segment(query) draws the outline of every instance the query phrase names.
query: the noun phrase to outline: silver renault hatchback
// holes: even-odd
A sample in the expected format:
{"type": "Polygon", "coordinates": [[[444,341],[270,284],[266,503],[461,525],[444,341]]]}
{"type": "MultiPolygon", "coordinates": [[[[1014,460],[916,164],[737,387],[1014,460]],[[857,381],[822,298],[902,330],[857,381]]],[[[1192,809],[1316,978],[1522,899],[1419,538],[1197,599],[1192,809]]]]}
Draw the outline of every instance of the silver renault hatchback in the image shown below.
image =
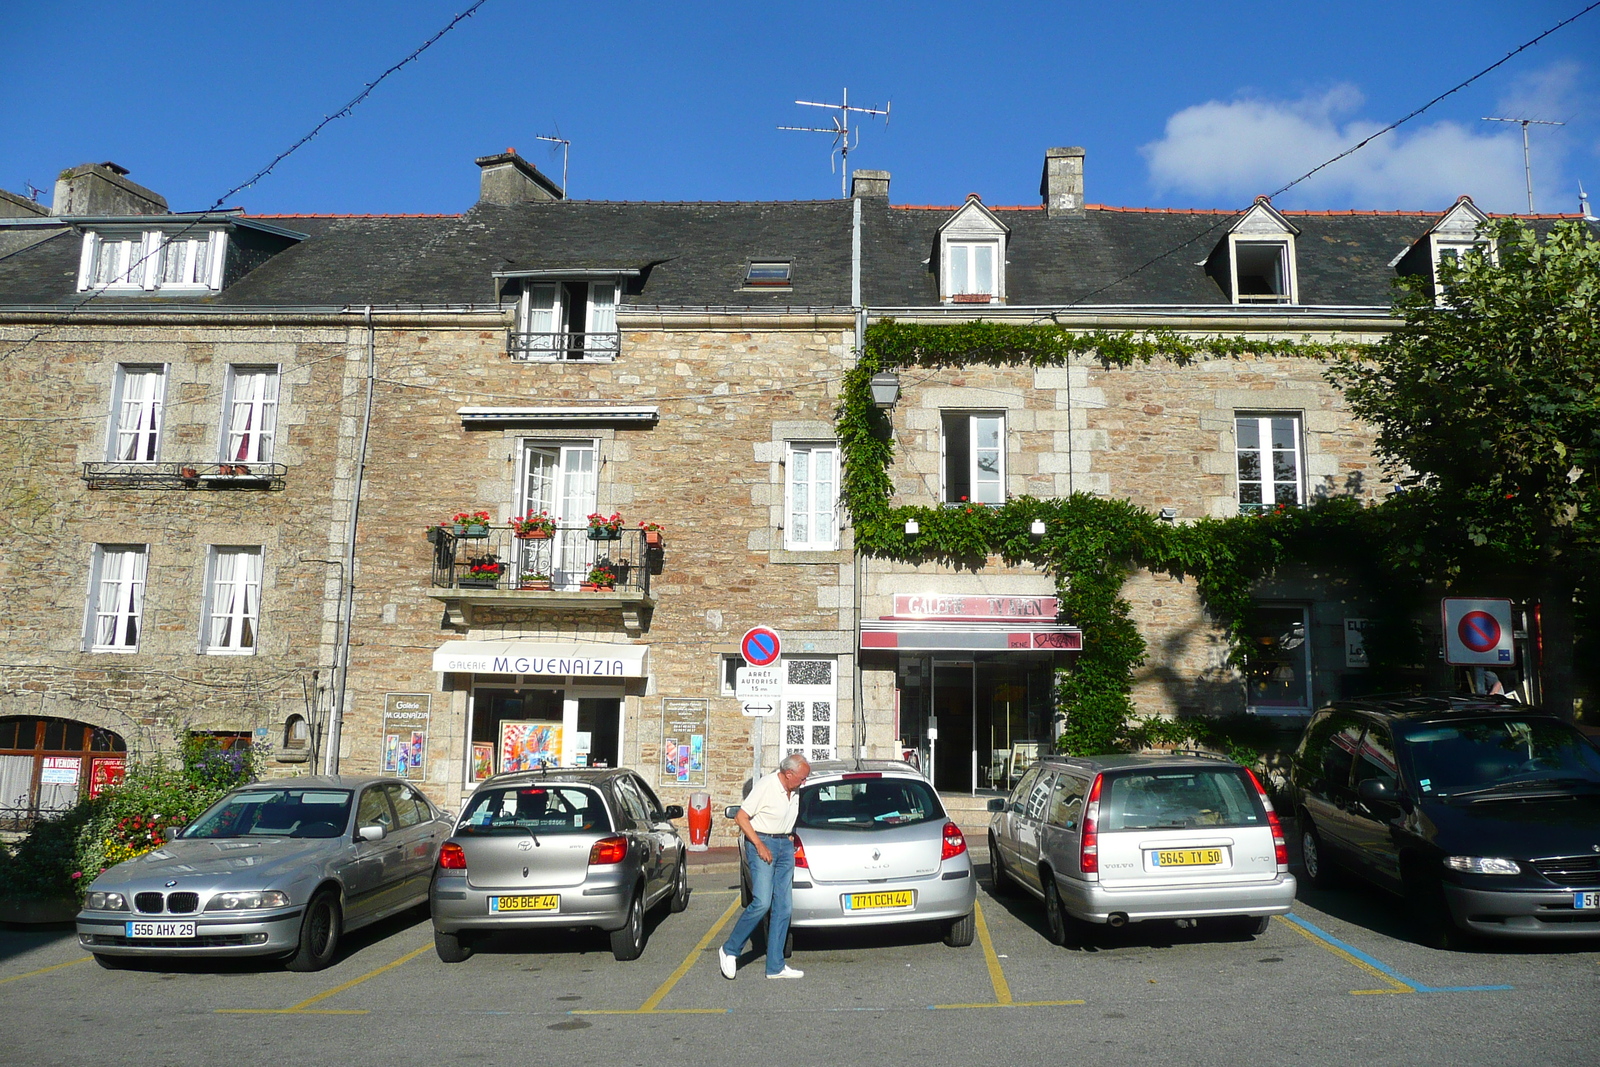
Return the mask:
{"type": "Polygon", "coordinates": [[[1047,758],[1029,769],[1009,798],[989,803],[991,874],[997,892],[1015,884],[1044,902],[1050,940],[1062,945],[1080,941],[1092,923],[1113,926],[1155,919],[1208,920],[1250,935],[1264,933],[1271,915],[1288,913],[1296,896],[1296,879],[1289,873],[1285,837],[1269,797],[1252,771],[1225,759],[1177,756],[1111,756],[1088,758],[1047,758]]]}
{"type": "Polygon", "coordinates": [[[493,933],[538,928],[595,927],[608,932],[616,960],[635,960],[644,950],[644,913],[665,899],[674,912],[685,910],[689,896],[685,847],[671,820],[684,817],[680,805],[662,806],[651,788],[630,769],[556,769],[499,775],[480,784],[464,806],[453,835],[441,846],[430,894],[436,951],[442,962],[460,962],[471,956],[476,940],[493,933]]]}

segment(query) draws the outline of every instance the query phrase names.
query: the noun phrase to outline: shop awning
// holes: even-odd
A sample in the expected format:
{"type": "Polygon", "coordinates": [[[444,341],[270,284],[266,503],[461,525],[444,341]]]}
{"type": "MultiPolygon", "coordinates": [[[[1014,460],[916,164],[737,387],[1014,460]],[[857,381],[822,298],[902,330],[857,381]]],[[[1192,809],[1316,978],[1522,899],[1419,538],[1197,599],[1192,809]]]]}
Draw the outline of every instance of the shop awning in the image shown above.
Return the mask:
{"type": "Polygon", "coordinates": [[[637,678],[647,676],[649,645],[598,643],[545,643],[518,641],[451,641],[440,646],[433,655],[433,669],[438,672],[593,677],[637,678]]]}
{"type": "Polygon", "coordinates": [[[904,619],[863,620],[860,627],[860,645],[862,649],[957,651],[1081,651],[1083,632],[1076,627],[1052,623],[1005,622],[939,622],[904,619]]]}

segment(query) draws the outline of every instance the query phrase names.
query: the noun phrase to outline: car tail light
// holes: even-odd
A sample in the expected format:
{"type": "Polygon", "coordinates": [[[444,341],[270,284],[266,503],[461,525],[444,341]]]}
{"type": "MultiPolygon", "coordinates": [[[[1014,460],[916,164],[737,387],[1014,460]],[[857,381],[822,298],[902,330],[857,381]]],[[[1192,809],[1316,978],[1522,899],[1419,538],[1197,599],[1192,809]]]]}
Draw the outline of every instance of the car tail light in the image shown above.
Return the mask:
{"type": "Polygon", "coordinates": [[[967,852],[967,845],[963,833],[955,823],[947,821],[943,829],[943,843],[941,861],[948,860],[967,852]]]}
{"type": "Polygon", "coordinates": [[[806,856],[803,844],[798,835],[792,835],[795,850],[794,861],[795,869],[804,868],[809,869],[809,865],[806,856]]]}
{"type": "Polygon", "coordinates": [[[458,843],[448,842],[441,846],[438,855],[438,865],[441,869],[456,870],[463,870],[467,868],[467,862],[463,849],[458,843]]]}
{"type": "Polygon", "coordinates": [[[1264,787],[1253,771],[1246,769],[1247,774],[1254,785],[1265,810],[1273,841],[1275,854],[1275,862],[1280,873],[1288,871],[1288,854],[1286,841],[1280,820],[1264,787]]]}
{"type": "Polygon", "coordinates": [[[1097,774],[1090,789],[1084,811],[1080,841],[1080,872],[1084,874],[1098,874],[1098,824],[1099,805],[1103,776],[1097,774]]]}
{"type": "Polygon", "coordinates": [[[882,772],[852,772],[841,775],[841,780],[850,780],[879,779],[883,777],[882,772]]]}
{"type": "Polygon", "coordinates": [[[628,850],[627,838],[620,836],[611,836],[600,839],[592,845],[588,859],[589,866],[621,863],[626,857],[628,850]]]}

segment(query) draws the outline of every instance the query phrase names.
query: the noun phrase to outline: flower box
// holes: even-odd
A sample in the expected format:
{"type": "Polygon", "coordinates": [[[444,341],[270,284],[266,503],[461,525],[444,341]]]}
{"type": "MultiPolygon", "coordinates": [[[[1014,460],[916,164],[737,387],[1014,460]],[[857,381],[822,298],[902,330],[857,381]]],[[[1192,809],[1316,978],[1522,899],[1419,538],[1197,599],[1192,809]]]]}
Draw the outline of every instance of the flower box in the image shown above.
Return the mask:
{"type": "Polygon", "coordinates": [[[643,531],[644,541],[647,547],[660,547],[662,543],[662,531],[647,529],[643,531]]]}
{"type": "Polygon", "coordinates": [[[518,532],[513,535],[520,540],[544,540],[552,538],[551,532],[547,530],[533,530],[526,532],[518,532]]]}
{"type": "Polygon", "coordinates": [[[549,591],[551,587],[551,583],[549,579],[521,579],[518,584],[519,590],[526,591],[549,591]]]}
{"type": "Polygon", "coordinates": [[[498,577],[482,577],[469,575],[460,577],[457,584],[462,588],[494,589],[498,583],[498,577]]]}
{"type": "Polygon", "coordinates": [[[597,526],[588,528],[587,533],[588,539],[596,541],[611,540],[619,540],[621,536],[621,531],[620,527],[597,526]]]}
{"type": "Polygon", "coordinates": [[[489,527],[482,525],[455,526],[456,536],[465,539],[486,539],[489,535],[489,527]]]}
{"type": "Polygon", "coordinates": [[[580,588],[584,591],[603,591],[605,592],[614,591],[614,583],[610,584],[603,584],[591,582],[586,582],[581,584],[580,588]]]}

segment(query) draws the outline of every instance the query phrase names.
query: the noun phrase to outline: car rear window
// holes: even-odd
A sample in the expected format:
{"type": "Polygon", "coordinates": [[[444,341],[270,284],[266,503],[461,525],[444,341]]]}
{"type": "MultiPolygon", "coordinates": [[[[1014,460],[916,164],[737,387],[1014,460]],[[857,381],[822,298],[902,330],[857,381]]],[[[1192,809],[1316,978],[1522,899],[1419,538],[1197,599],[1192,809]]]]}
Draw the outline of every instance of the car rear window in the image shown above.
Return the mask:
{"type": "Polygon", "coordinates": [[[268,836],[300,838],[331,838],[343,835],[350,813],[351,795],[349,790],[250,789],[228,795],[207,811],[184,833],[183,837],[205,839],[268,836]]]}
{"type": "Polygon", "coordinates": [[[801,788],[797,828],[868,831],[904,826],[944,819],[945,814],[932,789],[921,779],[893,777],[862,777],[809,785],[801,788]]]}
{"type": "Polygon", "coordinates": [[[541,786],[511,786],[481,790],[469,799],[457,827],[456,833],[474,835],[519,834],[530,831],[540,834],[606,832],[611,829],[611,823],[601,798],[590,788],[553,785],[541,786]]]}
{"type": "Polygon", "coordinates": [[[1265,812],[1255,791],[1240,771],[1229,768],[1195,768],[1131,772],[1107,777],[1098,823],[1101,832],[1209,827],[1229,827],[1266,825],[1265,812]]]}

